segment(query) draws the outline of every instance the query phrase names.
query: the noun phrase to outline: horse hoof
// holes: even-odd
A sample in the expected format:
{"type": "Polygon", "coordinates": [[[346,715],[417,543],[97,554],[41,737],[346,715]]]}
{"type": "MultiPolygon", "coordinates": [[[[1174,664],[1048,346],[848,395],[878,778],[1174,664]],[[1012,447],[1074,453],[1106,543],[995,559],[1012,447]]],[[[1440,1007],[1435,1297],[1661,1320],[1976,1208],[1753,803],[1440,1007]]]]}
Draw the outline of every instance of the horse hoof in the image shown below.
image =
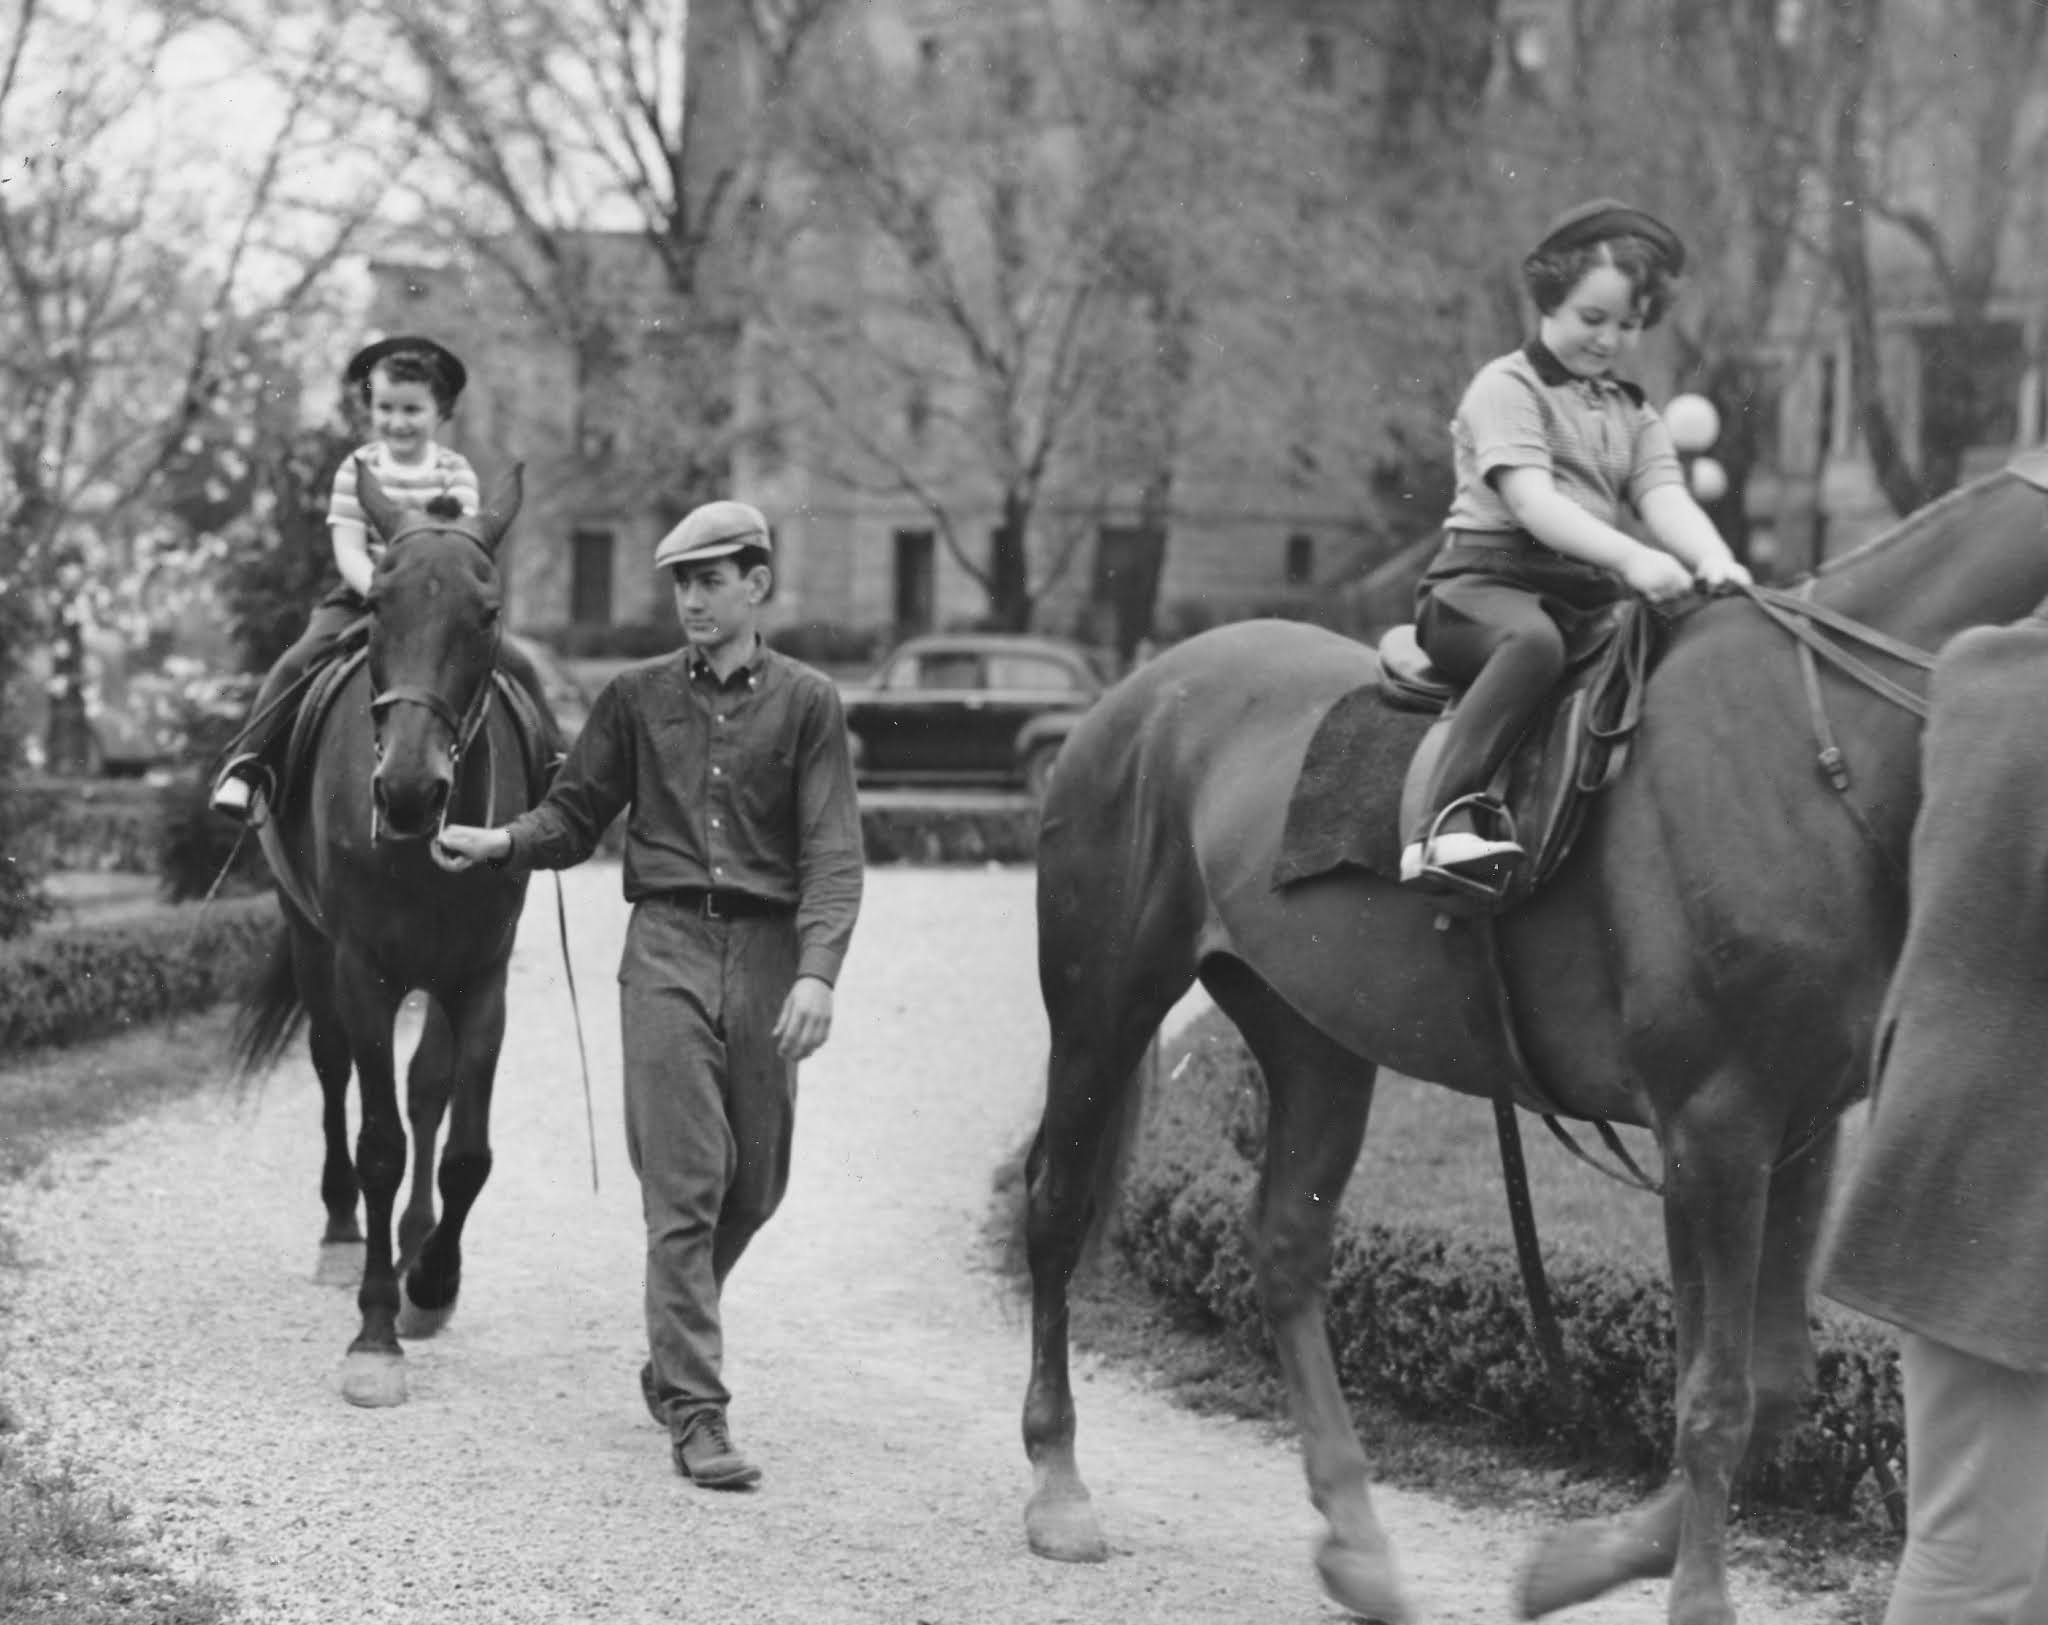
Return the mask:
{"type": "Polygon", "coordinates": [[[1603,1525],[1583,1524],[1553,1531],[1540,1538],[1518,1577],[1514,1597],[1516,1618],[1529,1620],[1584,1603],[1637,1576],[1615,1548],[1603,1525]]]}
{"type": "Polygon", "coordinates": [[[342,1395],[349,1404],[365,1408],[389,1408],[403,1404],[406,1399],[406,1381],[402,1355],[369,1351],[351,1351],[345,1358],[342,1375],[342,1395]]]}
{"type": "Polygon", "coordinates": [[[353,1288],[359,1284],[364,1263],[365,1247],[362,1241],[335,1241],[321,1243],[312,1280],[316,1285],[338,1288],[353,1288]]]}
{"type": "Polygon", "coordinates": [[[1025,1518],[1030,1549],[1038,1555],[1055,1561],[1075,1563],[1097,1563],[1106,1561],[1109,1552],[1095,1510],[1087,1497],[1033,1497],[1026,1510],[1025,1518]]]}
{"type": "Polygon", "coordinates": [[[1370,1552],[1327,1538],[1319,1544],[1314,1563],[1326,1595],[1351,1614],[1374,1625],[1407,1625],[1416,1617],[1408,1601],[1391,1551],[1370,1552]]]}
{"type": "Polygon", "coordinates": [[[420,1340],[433,1337],[449,1323],[455,1308],[455,1298],[439,1308],[423,1308],[414,1301],[407,1286],[406,1276],[399,1277],[401,1303],[396,1322],[396,1332],[401,1339],[420,1340]]]}

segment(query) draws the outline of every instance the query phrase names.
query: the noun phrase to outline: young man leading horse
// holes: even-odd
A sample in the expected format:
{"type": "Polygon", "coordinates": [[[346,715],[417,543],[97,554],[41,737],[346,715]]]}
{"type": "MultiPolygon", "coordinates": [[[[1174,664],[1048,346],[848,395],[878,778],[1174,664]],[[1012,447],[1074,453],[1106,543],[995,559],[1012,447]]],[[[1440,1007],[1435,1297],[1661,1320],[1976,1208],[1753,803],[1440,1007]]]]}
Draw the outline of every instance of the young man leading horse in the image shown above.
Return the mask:
{"type": "Polygon", "coordinates": [[[834,989],[862,897],[861,834],[846,732],[836,687],[823,675],[766,647],[757,624],[772,583],[772,545],[765,518],[749,504],[721,500],[695,510],[657,544],[655,567],[671,573],[686,649],[625,671],[602,690],[558,780],[541,806],[501,828],[449,825],[438,846],[451,868],[478,862],[561,869],[588,859],[614,817],[628,813],[623,885],[633,909],[620,971],[627,1136],[647,1224],[646,1315],[650,1355],[639,1380],[648,1411],[669,1429],[676,1470],[705,1488],[750,1488],[761,1472],[730,1440],[719,1299],[728,1274],[781,1201],[788,1177],[799,1064],[829,1037],[834,989]]]}

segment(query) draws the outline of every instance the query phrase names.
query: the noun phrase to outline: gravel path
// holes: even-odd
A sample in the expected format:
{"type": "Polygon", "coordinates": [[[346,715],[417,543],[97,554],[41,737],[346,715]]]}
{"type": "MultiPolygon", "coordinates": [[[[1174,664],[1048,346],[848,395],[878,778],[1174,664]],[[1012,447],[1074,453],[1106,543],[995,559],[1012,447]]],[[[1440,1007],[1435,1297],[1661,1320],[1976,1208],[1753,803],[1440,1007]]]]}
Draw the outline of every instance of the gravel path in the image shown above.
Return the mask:
{"type": "MultiPolygon", "coordinates": [[[[3,1211],[29,1265],[5,1359],[24,1420],[154,1520],[168,1562],[231,1587],[257,1622],[465,1621],[931,1622],[1331,1621],[1307,1560],[1316,1528],[1293,1449],[1266,1429],[1191,1416],[1115,1371],[1080,1365],[1081,1451],[1114,1551],[1107,1565],[1069,1568],[1028,1556],[1020,1519],[1029,1480],[1017,1428],[1027,1362],[1024,1317],[979,1267],[975,1242],[992,1168],[1034,1120],[1045,1039],[1035,993],[1029,873],[877,870],[842,989],[836,1038],[805,1070],[793,1193],[735,1277],[727,1302],[734,1431],[768,1473],[757,1495],[710,1496],[679,1481],[638,1397],[641,1229],[619,1125],[614,967],[625,916],[614,866],[597,864],[566,877],[574,950],[596,1084],[602,1195],[592,1196],[573,1033],[554,934],[552,881],[537,881],[520,949],[495,1118],[496,1170],[471,1224],[463,1302],[449,1330],[409,1349],[410,1403],[389,1411],[355,1411],[338,1397],[337,1364],[356,1323],[352,1295],[312,1283],[319,1223],[317,1093],[304,1058],[291,1058],[248,1100],[215,1091],[68,1151],[3,1211]]],[[[1531,1526],[1389,1491],[1379,1505],[1432,1621],[1497,1621],[1531,1526]]],[[[1638,1587],[1562,1617],[1591,1624],[1663,1617],[1660,1588],[1638,1587]]],[[[1818,1625],[1832,1616],[1744,1583],[1745,1618],[1818,1625]]]]}

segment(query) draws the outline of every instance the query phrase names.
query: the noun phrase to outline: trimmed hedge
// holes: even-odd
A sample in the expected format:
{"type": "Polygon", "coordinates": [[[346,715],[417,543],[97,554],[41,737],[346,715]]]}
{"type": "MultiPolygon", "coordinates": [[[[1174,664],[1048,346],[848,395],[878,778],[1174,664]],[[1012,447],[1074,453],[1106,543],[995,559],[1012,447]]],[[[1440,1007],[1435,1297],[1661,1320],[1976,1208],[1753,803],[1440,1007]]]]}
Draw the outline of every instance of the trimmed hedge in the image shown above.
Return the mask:
{"type": "Polygon", "coordinates": [[[24,852],[33,869],[130,873],[155,873],[158,859],[164,792],[161,786],[137,779],[29,780],[13,780],[1,790],[25,819],[24,852]]]}
{"type": "Polygon", "coordinates": [[[99,1038],[157,1020],[203,1010],[234,994],[268,950],[280,915],[274,898],[264,896],[218,901],[203,908],[174,909],[132,920],[43,931],[0,947],[0,1055],[99,1038]]]}
{"type": "MultiPolygon", "coordinates": [[[[45,782],[25,785],[16,792],[33,813],[36,869],[161,874],[173,901],[202,894],[233,845],[233,827],[204,809],[204,787],[197,780],[183,779],[166,786],[120,781],[45,782]]],[[[1038,812],[1022,797],[1004,804],[969,806],[905,803],[861,807],[865,853],[870,863],[972,864],[1031,862],[1035,854],[1038,812]]],[[[262,886],[265,872],[254,841],[244,843],[229,888],[262,886]]],[[[623,850],[624,818],[609,829],[599,851],[614,858],[623,850]]]]}
{"type": "MultiPolygon", "coordinates": [[[[1649,1476],[1669,1471],[1675,1430],[1671,1292],[1661,1274],[1550,1244],[1545,1259],[1571,1364],[1582,1394],[1600,1397],[1567,1415],[1553,1397],[1529,1328],[1526,1300],[1511,1246],[1413,1222],[1359,1224],[1340,1214],[1328,1291],[1328,1329],[1347,1391],[1372,1394],[1406,1414],[1424,1419],[1485,1417],[1509,1441],[1558,1443],[1582,1460],[1649,1476]]],[[[1143,1282],[1250,1346],[1271,1351],[1256,1288],[1249,1232],[1264,1104],[1256,1065],[1234,1035],[1191,1047],[1174,1083],[1152,1098],[1119,1209],[1116,1241],[1143,1282]]],[[[1904,1427],[1895,1345],[1883,1328],[1824,1306],[1813,1321],[1819,1371],[1804,1422],[1773,1457],[1748,1468],[1743,1489],[1757,1501],[1842,1516],[1882,1518],[1897,1529],[1903,1521],[1904,1427]]]]}

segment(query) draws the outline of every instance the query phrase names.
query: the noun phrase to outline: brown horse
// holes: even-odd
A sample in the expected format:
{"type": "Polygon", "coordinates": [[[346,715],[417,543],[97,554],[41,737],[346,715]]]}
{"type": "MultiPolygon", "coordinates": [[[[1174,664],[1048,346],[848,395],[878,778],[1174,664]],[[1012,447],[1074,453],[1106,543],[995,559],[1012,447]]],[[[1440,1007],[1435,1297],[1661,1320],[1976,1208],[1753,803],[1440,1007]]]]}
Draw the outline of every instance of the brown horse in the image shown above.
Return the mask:
{"type": "MultiPolygon", "coordinates": [[[[1795,1423],[1812,1370],[1806,1278],[1834,1158],[1836,1116],[1862,1089],[1874,1019],[1903,934],[1908,833],[1919,799],[1919,722],[1909,710],[1824,670],[1824,721],[1810,705],[1792,639],[1745,598],[1707,603],[1683,621],[1651,683],[1630,769],[1595,805],[1573,853],[1543,892],[1495,922],[1524,1054],[1569,1115],[1652,1128],[1663,1152],[1665,1224],[1677,1319],[1677,1436],[1673,1481],[1629,1516],[1558,1529],[1540,1543],[1517,1584],[1525,1618],[1573,1605],[1634,1578],[1670,1575],[1669,1619],[1691,1625],[1729,1622],[1726,1537],[1731,1483],[1741,1461],[1795,1423]],[[1839,795],[1816,768],[1816,737],[1831,728],[1852,779],[1839,795]]],[[[1025,1517],[1032,1548],[1061,1560],[1100,1560],[1106,1545],[1074,1459],[1075,1415],[1067,1365],[1068,1281],[1088,1234],[1108,1216],[1146,1052],[1161,1019],[1198,977],[1262,1065],[1271,1113],[1255,1223],[1258,1282],[1299,1428],[1311,1499],[1328,1521],[1316,1562],[1329,1595],[1361,1616],[1397,1622],[1412,1617],[1335,1371],[1322,1310],[1334,1215],[1363,1139],[1377,1066],[1485,1097],[1513,1061],[1490,1032],[1489,959],[1469,922],[1444,922],[1428,900],[1354,868],[1278,890],[1271,881],[1292,789],[1321,714],[1378,671],[1368,647],[1304,625],[1254,621],[1199,635],[1141,668],[1092,710],[1065,746],[1046,802],[1038,859],[1039,977],[1052,1031],[1046,1106],[1027,1167],[1034,1355],[1022,1426],[1036,1484],[1025,1517]]],[[[2048,499],[2009,471],[1952,494],[1814,580],[1816,603],[1925,650],[1969,626],[2018,618],[2048,595],[2048,499]]]]}
{"type": "Polygon", "coordinates": [[[358,1301],[363,1321],[343,1363],[343,1397],[360,1406],[394,1406],[406,1398],[400,1338],[432,1335],[452,1312],[459,1288],[462,1229],[491,1168],[488,1112],[504,1029],[506,971],[525,897],[525,876],[485,867],[450,874],[431,858],[431,838],[451,817],[477,824],[509,818],[533,802],[535,740],[527,736],[492,678],[501,632],[501,592],[494,551],[520,506],[520,472],[516,468],[479,516],[444,521],[396,507],[367,469],[359,474],[359,497],[387,547],[373,580],[367,660],[346,679],[325,719],[309,769],[261,834],[286,919],[266,971],[245,1002],[235,1044],[245,1072],[272,1065],[304,1023],[323,1096],[326,1149],[321,1191],[329,1216],[322,1253],[353,1253],[364,1238],[354,1219],[359,1181],[367,1222],[358,1301]],[[395,1015],[411,990],[428,995],[426,1023],[408,1071],[408,1111],[414,1131],[414,1177],[394,1262],[391,1218],[408,1146],[395,1086],[395,1015]],[[352,1067],[361,1084],[361,1123],[353,1160],[346,1139],[346,1095],[352,1067]],[[438,1170],[443,1214],[434,1219],[434,1143],[451,1104],[448,1142],[438,1170]]]}

